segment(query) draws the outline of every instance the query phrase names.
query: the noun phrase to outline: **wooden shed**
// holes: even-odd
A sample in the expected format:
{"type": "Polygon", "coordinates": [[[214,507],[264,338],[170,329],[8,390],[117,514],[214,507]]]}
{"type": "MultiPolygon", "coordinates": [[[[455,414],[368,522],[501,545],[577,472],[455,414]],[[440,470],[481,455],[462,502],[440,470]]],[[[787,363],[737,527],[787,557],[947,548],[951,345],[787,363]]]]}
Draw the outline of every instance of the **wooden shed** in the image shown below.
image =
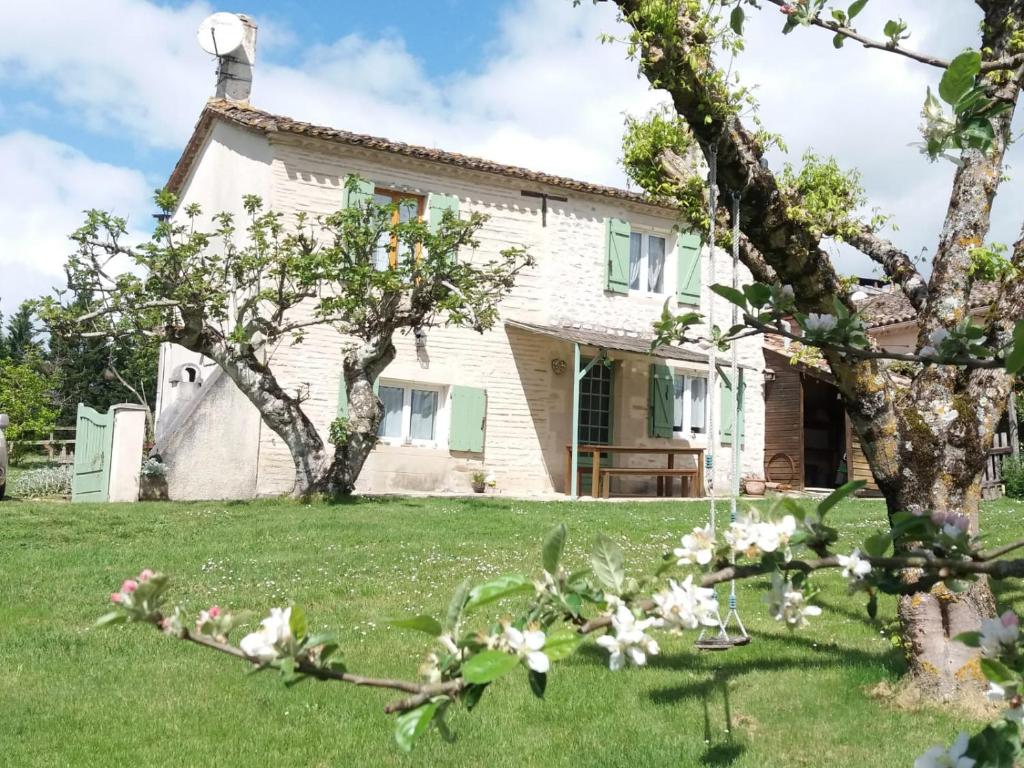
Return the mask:
{"type": "Polygon", "coordinates": [[[792,364],[787,353],[766,348],[764,352],[766,369],[765,396],[765,474],[767,479],[797,488],[834,488],[849,480],[863,479],[869,483],[864,491],[878,492],[867,461],[829,372],[800,363],[792,364]]]}

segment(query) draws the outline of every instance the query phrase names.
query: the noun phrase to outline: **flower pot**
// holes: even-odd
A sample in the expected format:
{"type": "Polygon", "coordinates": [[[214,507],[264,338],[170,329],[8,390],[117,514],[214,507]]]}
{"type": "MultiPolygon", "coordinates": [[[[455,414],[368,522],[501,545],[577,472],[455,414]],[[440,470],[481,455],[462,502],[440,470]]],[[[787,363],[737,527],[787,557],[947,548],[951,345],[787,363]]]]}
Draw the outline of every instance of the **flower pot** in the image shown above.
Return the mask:
{"type": "Polygon", "coordinates": [[[484,493],[486,489],[486,484],[483,482],[472,482],[471,486],[474,492],[480,494],[484,493]]]}
{"type": "Polygon", "coordinates": [[[764,495],[766,488],[766,482],[763,480],[746,480],[744,485],[746,494],[754,496],[760,496],[764,495]]]}
{"type": "Polygon", "coordinates": [[[154,475],[148,476],[143,474],[140,478],[140,489],[139,498],[143,501],[165,501],[169,500],[168,486],[166,477],[154,475]]]}

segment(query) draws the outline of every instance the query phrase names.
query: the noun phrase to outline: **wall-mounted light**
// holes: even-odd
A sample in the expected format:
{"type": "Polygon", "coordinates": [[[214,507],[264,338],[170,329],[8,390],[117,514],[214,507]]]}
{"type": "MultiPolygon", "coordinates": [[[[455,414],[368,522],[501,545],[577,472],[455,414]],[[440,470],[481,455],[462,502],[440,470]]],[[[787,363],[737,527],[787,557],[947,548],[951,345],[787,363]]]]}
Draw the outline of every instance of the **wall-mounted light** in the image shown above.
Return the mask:
{"type": "Polygon", "coordinates": [[[551,366],[552,370],[556,375],[560,375],[564,374],[567,368],[567,363],[564,359],[556,358],[551,360],[551,366]]]}

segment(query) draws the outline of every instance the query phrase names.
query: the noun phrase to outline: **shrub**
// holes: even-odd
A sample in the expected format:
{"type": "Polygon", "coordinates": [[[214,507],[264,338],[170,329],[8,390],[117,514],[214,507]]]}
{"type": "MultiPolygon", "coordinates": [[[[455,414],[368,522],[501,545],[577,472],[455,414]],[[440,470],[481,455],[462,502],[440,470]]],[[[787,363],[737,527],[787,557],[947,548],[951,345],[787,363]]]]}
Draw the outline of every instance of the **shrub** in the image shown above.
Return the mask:
{"type": "Polygon", "coordinates": [[[11,479],[9,491],[13,496],[30,497],[55,497],[70,496],[72,487],[73,468],[69,465],[41,468],[24,471],[11,479]]]}
{"type": "Polygon", "coordinates": [[[1002,466],[1002,475],[1005,487],[1005,492],[1007,496],[1019,499],[1024,498],[1024,462],[1019,458],[1010,456],[1004,460],[1002,466]]]}
{"type": "Polygon", "coordinates": [[[140,474],[144,477],[159,477],[161,478],[166,476],[167,468],[158,458],[149,458],[141,465],[140,474]]]}

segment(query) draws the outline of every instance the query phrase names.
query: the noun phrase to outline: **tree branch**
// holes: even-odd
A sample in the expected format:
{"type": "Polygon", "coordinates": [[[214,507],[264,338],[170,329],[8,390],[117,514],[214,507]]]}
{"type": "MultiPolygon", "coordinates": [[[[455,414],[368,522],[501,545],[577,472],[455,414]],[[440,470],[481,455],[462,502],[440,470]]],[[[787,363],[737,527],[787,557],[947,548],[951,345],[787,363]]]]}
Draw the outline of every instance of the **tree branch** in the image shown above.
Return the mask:
{"type": "MultiPolygon", "coordinates": [[[[811,19],[811,24],[859,43],[866,48],[879,50],[895,54],[934,67],[944,69],[948,68],[951,62],[946,59],[914,51],[889,41],[885,41],[869,38],[851,27],[842,25],[835,21],[823,18],[819,15],[811,19]]],[[[998,70],[1012,69],[1024,62],[1024,54],[1018,54],[982,63],[982,72],[988,72],[998,70]]],[[[789,3],[784,0],[766,0],[771,4],[781,8],[789,3]]]]}
{"type": "Polygon", "coordinates": [[[898,284],[915,310],[920,311],[924,306],[927,296],[927,284],[907,255],[888,240],[877,236],[867,225],[863,225],[859,230],[845,237],[846,242],[882,266],[886,275],[898,284]]]}

